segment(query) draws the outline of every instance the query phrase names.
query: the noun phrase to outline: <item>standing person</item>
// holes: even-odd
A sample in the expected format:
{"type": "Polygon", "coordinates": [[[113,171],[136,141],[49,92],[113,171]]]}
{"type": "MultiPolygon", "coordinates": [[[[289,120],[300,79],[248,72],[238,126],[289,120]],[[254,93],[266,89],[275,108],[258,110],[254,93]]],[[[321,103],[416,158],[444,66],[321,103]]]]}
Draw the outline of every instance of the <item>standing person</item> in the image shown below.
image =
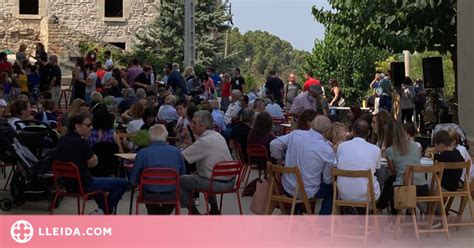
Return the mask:
{"type": "Polygon", "coordinates": [[[303,91],[307,91],[311,85],[321,86],[320,80],[313,78],[313,72],[311,71],[307,71],[304,76],[306,80],[303,86],[303,91]]]}
{"type": "Polygon", "coordinates": [[[208,72],[202,74],[202,83],[204,90],[204,94],[205,94],[207,99],[213,99],[214,97],[215,87],[213,79],[210,77],[210,73],[208,72]]]}
{"type": "Polygon", "coordinates": [[[90,65],[94,66],[96,62],[96,53],[95,51],[91,51],[89,52],[88,52],[85,58],[85,65],[90,65]]]}
{"type": "MultiPolygon", "coordinates": [[[[210,182],[212,171],[217,163],[223,161],[231,161],[232,157],[228,148],[226,141],[223,136],[213,130],[213,120],[210,112],[201,110],[195,113],[191,122],[191,128],[194,134],[198,137],[196,141],[182,152],[183,158],[190,164],[196,163],[197,175],[181,175],[180,182],[182,191],[181,198],[181,206],[185,208],[191,205],[191,214],[200,214],[194,204],[188,204],[193,190],[207,190],[212,183],[215,192],[231,190],[235,183],[235,177],[231,178],[227,176],[221,177],[210,182]]],[[[209,195],[209,202],[211,206],[210,214],[220,214],[215,195],[209,195]]]]}
{"type": "Polygon", "coordinates": [[[26,44],[21,44],[17,53],[16,54],[16,61],[21,64],[26,60],[28,59],[27,56],[26,52],[27,46],[26,44]]]}
{"type": "Polygon", "coordinates": [[[0,73],[6,72],[9,76],[12,74],[13,68],[9,61],[8,63],[7,56],[7,54],[3,52],[0,52],[0,73]]]}
{"type": "Polygon", "coordinates": [[[293,117],[293,121],[294,121],[293,125],[296,125],[301,114],[304,110],[309,109],[316,111],[318,115],[324,115],[328,116],[329,112],[328,111],[327,101],[322,98],[322,90],[321,86],[311,85],[307,90],[298,95],[295,99],[293,104],[290,109],[290,113],[293,117]]]}
{"type": "Polygon", "coordinates": [[[230,74],[226,73],[225,72],[222,79],[221,90],[221,110],[226,111],[229,105],[229,98],[231,94],[231,86],[232,88],[231,78],[230,74]]]}
{"type": "Polygon", "coordinates": [[[55,55],[51,55],[49,60],[48,69],[49,67],[47,79],[48,84],[48,88],[51,93],[51,99],[59,106],[60,95],[61,89],[61,80],[62,76],[61,69],[58,63],[58,57],[55,55]]]}
{"type": "Polygon", "coordinates": [[[92,64],[88,64],[84,67],[86,68],[87,77],[86,81],[85,98],[85,102],[89,104],[91,104],[91,95],[96,89],[97,75],[94,69],[94,65],[92,64]]]}
{"type": "Polygon", "coordinates": [[[235,68],[234,77],[231,82],[232,86],[232,90],[238,89],[243,95],[245,91],[245,80],[241,75],[241,71],[239,67],[235,68]]]}
{"type": "Polygon", "coordinates": [[[184,70],[182,75],[185,80],[187,91],[188,92],[189,92],[193,91],[194,87],[194,80],[195,74],[193,66],[187,66],[184,70]]]}
{"type": "Polygon", "coordinates": [[[130,67],[128,68],[126,77],[127,83],[128,83],[130,87],[134,87],[134,84],[135,80],[139,74],[140,75],[143,71],[143,70],[140,66],[139,60],[135,58],[134,58],[130,67]]]}
{"type": "MultiPolygon", "coordinates": [[[[387,148],[385,153],[387,158],[388,167],[393,175],[387,179],[379,200],[377,203],[377,209],[383,209],[387,207],[390,200],[392,210],[396,210],[393,205],[394,187],[405,185],[404,179],[405,171],[408,165],[413,165],[420,164],[421,151],[416,143],[410,139],[401,124],[393,119],[388,125],[386,133],[385,145],[387,148]]],[[[417,191],[417,196],[427,196],[429,192],[428,184],[424,174],[415,173],[413,177],[413,184],[416,185],[417,191]]],[[[396,213],[396,211],[392,211],[392,215],[396,213]]]]}
{"type": "Polygon", "coordinates": [[[379,83],[377,90],[377,94],[380,98],[379,103],[379,112],[383,109],[390,113],[391,113],[392,107],[391,78],[391,71],[389,70],[383,79],[380,80],[379,83]]]}
{"type": "Polygon", "coordinates": [[[71,83],[73,95],[73,100],[79,98],[84,100],[85,98],[86,83],[87,75],[84,60],[83,58],[78,58],[76,62],[76,66],[74,71],[73,72],[73,82],[71,83]]]}
{"type": "Polygon", "coordinates": [[[291,108],[292,103],[293,105],[294,100],[301,90],[301,86],[300,84],[296,82],[296,77],[293,73],[291,74],[290,74],[288,78],[288,82],[285,88],[284,95],[284,106],[287,108],[291,108]]]}
{"type": "Polygon", "coordinates": [[[403,85],[402,86],[401,104],[402,120],[401,118],[402,123],[404,123],[413,122],[412,118],[415,107],[415,101],[416,95],[413,83],[410,77],[406,77],[403,85]]]}
{"type": "Polygon", "coordinates": [[[105,68],[113,68],[114,66],[113,59],[112,61],[111,55],[111,51],[105,51],[104,55],[105,63],[105,68]]]}
{"type": "Polygon", "coordinates": [[[40,76],[38,72],[38,68],[34,65],[29,65],[28,76],[27,74],[28,80],[28,85],[29,91],[31,94],[33,102],[36,104],[38,98],[40,93],[40,88],[39,90],[40,84],[40,76]]]}
{"type": "MultiPolygon", "coordinates": [[[[336,79],[330,79],[329,82],[331,88],[330,92],[331,96],[331,99],[329,105],[331,107],[339,107],[339,102],[342,97],[342,92],[339,83],[336,79]]],[[[331,110],[331,114],[336,114],[336,110],[331,110]]]]}
{"type": "Polygon", "coordinates": [[[418,78],[415,82],[414,86],[415,94],[416,94],[415,101],[415,121],[418,126],[419,131],[420,133],[422,129],[423,131],[424,122],[423,113],[424,106],[426,102],[426,94],[424,86],[424,83],[422,79],[418,78]]]}
{"type": "Polygon", "coordinates": [[[20,93],[27,95],[28,95],[29,92],[28,87],[28,82],[27,75],[25,71],[20,65],[20,64],[16,62],[13,66],[13,71],[12,78],[13,80],[19,88],[20,89],[20,93]]]}
{"type": "MultiPolygon", "coordinates": [[[[56,155],[56,160],[66,162],[73,162],[78,168],[81,182],[85,192],[104,191],[108,192],[107,198],[109,213],[106,213],[104,198],[100,195],[94,198],[99,207],[91,214],[110,214],[116,207],[122,196],[128,188],[128,184],[126,180],[119,178],[102,178],[92,177],[88,169],[94,167],[99,163],[97,157],[92,151],[86,138],[90,135],[92,126],[90,118],[83,114],[78,114],[70,118],[68,128],[68,132],[65,136],[61,137],[58,143],[56,155]]],[[[68,192],[77,192],[77,185],[76,181],[71,181],[64,179],[64,186],[68,192]]]]}
{"type": "Polygon", "coordinates": [[[281,106],[283,106],[283,100],[282,98],[284,94],[283,92],[284,84],[282,80],[280,79],[275,71],[270,71],[270,76],[265,84],[265,87],[267,91],[267,94],[272,94],[274,98],[276,103],[277,103],[281,106]]]}
{"type": "Polygon", "coordinates": [[[45,50],[45,46],[41,43],[37,43],[36,46],[35,56],[33,58],[37,60],[38,61],[40,60],[46,63],[48,60],[48,55],[45,50]]]}

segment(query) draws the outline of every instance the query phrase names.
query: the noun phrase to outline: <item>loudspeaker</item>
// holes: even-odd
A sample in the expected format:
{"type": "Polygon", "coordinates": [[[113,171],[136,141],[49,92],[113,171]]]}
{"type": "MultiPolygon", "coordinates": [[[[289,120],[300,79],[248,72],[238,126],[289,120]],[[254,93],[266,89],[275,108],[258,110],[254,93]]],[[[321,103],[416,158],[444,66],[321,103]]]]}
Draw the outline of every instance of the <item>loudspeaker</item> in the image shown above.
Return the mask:
{"type": "Polygon", "coordinates": [[[393,62],[390,64],[391,70],[391,80],[394,87],[401,87],[405,79],[405,67],[404,62],[393,62]]]}
{"type": "Polygon", "coordinates": [[[422,61],[423,69],[424,87],[427,88],[443,88],[444,86],[444,75],[443,70],[442,57],[432,57],[430,58],[424,58],[422,61]]]}

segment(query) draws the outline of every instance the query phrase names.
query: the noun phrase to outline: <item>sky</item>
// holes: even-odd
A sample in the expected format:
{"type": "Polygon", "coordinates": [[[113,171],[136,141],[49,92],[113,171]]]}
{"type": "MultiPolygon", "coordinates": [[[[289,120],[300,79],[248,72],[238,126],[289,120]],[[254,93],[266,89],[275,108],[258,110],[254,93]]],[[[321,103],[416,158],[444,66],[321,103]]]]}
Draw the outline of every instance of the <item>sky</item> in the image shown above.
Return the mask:
{"type": "Polygon", "coordinates": [[[324,39],[324,26],[316,22],[311,12],[312,6],[316,5],[329,10],[330,6],[326,0],[229,0],[232,6],[233,22],[235,27],[239,28],[240,32],[244,33],[248,31],[261,30],[266,31],[281,38],[291,43],[294,48],[300,50],[311,51],[314,46],[315,39],[324,39]]]}

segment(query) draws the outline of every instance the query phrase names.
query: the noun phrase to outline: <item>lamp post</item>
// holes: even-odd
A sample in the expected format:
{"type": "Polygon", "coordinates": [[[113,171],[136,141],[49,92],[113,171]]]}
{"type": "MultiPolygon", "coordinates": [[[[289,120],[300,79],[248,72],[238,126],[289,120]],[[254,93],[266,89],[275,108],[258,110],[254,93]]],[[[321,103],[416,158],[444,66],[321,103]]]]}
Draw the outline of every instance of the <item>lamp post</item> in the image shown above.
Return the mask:
{"type": "Polygon", "coordinates": [[[194,66],[196,57],[195,54],[195,0],[185,0],[185,19],[184,23],[185,27],[184,58],[184,66],[194,66]]]}

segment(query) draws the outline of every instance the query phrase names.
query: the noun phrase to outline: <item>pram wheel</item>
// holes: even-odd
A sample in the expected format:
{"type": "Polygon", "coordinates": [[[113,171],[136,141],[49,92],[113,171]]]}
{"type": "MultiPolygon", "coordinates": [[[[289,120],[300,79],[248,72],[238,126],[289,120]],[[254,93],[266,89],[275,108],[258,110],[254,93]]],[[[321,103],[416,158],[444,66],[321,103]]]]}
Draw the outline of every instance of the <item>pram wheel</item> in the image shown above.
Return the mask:
{"type": "Polygon", "coordinates": [[[12,201],[10,199],[6,198],[0,200],[0,208],[4,211],[10,211],[12,208],[12,201]]]}
{"type": "Polygon", "coordinates": [[[13,199],[13,203],[17,206],[21,206],[25,204],[26,201],[22,199],[13,199]]]}

